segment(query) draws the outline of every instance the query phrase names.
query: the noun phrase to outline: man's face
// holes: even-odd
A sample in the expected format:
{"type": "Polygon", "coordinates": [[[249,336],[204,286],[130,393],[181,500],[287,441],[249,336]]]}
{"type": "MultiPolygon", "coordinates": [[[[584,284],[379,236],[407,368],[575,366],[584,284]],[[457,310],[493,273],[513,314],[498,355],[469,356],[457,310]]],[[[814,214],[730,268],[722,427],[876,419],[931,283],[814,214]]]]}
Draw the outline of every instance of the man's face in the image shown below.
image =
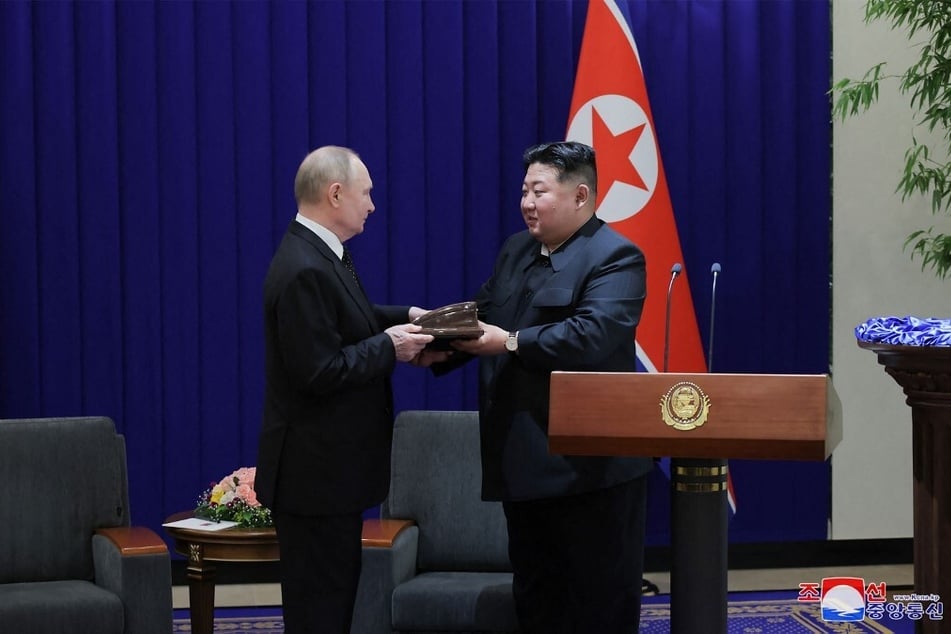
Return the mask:
{"type": "Polygon", "coordinates": [[[587,187],[570,178],[562,182],[558,181],[558,170],[552,166],[536,163],[528,167],[522,188],[521,209],[524,221],[531,235],[550,248],[556,247],[573,234],[587,218],[587,213],[582,210],[588,194],[587,187]]]}
{"type": "Polygon", "coordinates": [[[353,236],[363,232],[366,218],[376,209],[371,199],[372,183],[367,167],[360,159],[353,159],[353,174],[348,183],[342,184],[339,190],[338,207],[338,222],[344,236],[340,236],[343,242],[353,236]]]}

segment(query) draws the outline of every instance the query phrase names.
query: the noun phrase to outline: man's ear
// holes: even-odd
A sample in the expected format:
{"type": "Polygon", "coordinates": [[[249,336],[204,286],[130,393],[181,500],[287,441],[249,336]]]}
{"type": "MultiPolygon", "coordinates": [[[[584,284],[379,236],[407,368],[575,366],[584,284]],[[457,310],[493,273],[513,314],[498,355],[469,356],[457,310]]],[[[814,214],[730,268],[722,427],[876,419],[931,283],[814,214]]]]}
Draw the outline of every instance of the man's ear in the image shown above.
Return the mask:
{"type": "Polygon", "coordinates": [[[577,186],[576,193],[576,205],[579,210],[582,207],[588,202],[590,194],[591,194],[589,186],[586,184],[582,183],[577,186]]]}
{"type": "Polygon", "coordinates": [[[341,183],[334,182],[329,186],[327,191],[328,201],[331,205],[336,206],[339,204],[341,189],[342,191],[342,187],[341,183]]]}

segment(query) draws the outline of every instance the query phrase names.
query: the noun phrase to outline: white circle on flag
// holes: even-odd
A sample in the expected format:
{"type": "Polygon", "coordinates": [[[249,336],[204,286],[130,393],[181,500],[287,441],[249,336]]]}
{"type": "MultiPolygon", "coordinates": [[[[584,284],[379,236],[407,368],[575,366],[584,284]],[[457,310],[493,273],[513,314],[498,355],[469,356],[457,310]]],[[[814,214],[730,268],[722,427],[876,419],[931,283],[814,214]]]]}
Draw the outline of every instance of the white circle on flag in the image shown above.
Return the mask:
{"type": "MultiPolygon", "coordinates": [[[[621,95],[611,94],[597,97],[587,102],[576,112],[569,125],[566,140],[582,142],[593,146],[592,113],[595,109],[613,135],[617,136],[641,125],[645,126],[643,132],[627,157],[643,179],[646,189],[616,180],[611,184],[596,211],[597,215],[606,222],[617,222],[633,216],[639,212],[652,197],[657,184],[659,169],[659,155],[651,124],[645,112],[636,101],[621,95]]],[[[602,169],[599,162],[599,174],[602,169]]]]}

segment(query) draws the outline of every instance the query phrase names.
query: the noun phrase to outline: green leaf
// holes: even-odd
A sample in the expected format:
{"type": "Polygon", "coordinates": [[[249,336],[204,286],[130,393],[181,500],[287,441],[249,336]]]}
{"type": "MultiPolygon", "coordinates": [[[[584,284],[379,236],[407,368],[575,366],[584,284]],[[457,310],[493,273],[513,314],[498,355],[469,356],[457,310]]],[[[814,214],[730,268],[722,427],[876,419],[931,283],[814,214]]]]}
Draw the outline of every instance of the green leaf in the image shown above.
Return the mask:
{"type": "MultiPolygon", "coordinates": [[[[834,82],[831,89],[833,117],[843,120],[866,111],[878,100],[880,88],[884,79],[897,79],[899,94],[906,95],[915,113],[914,124],[940,136],[940,142],[919,143],[913,134],[896,190],[904,201],[915,194],[929,198],[932,214],[951,213],[951,0],[867,0],[865,7],[865,23],[883,19],[894,30],[904,30],[911,49],[918,56],[905,70],[894,76],[883,76],[884,62],[872,65],[860,80],[846,79],[834,82]]],[[[951,274],[951,236],[938,233],[931,228],[910,233],[904,244],[912,259],[921,261],[922,271],[929,269],[942,280],[951,274]]]]}

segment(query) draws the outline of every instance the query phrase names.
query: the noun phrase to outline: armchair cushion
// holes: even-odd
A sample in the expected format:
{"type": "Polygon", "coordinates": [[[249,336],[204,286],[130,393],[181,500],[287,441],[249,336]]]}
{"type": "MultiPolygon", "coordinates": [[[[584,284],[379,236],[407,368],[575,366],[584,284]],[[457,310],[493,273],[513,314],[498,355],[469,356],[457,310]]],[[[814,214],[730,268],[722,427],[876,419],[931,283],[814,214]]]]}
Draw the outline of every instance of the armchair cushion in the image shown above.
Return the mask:
{"type": "Polygon", "coordinates": [[[116,433],[114,423],[106,417],[0,420],[0,482],[4,482],[5,500],[0,507],[0,522],[4,527],[0,545],[0,632],[66,632],[108,634],[170,634],[172,627],[170,556],[164,542],[150,529],[129,527],[128,489],[124,438],[116,433]]]}
{"type": "Polygon", "coordinates": [[[73,634],[121,634],[124,630],[123,605],[118,596],[88,581],[75,580],[26,583],[12,583],[0,584],[0,623],[3,632],[69,632],[73,634]]]}
{"type": "Polygon", "coordinates": [[[417,566],[425,571],[512,571],[508,557],[506,520],[500,503],[481,501],[481,467],[478,413],[465,411],[408,411],[400,414],[395,422],[391,468],[391,489],[383,507],[383,517],[414,519],[421,528],[417,566]]]}
{"type": "Polygon", "coordinates": [[[441,631],[451,624],[465,624],[470,631],[501,632],[514,632],[519,629],[512,596],[512,574],[503,572],[432,572],[421,574],[396,587],[393,594],[393,606],[392,623],[395,631],[441,631]]]}
{"type": "Polygon", "coordinates": [[[4,483],[5,499],[0,508],[0,526],[4,527],[4,536],[0,543],[0,583],[28,581],[73,580],[90,580],[94,577],[91,538],[95,528],[129,525],[125,446],[123,437],[116,434],[113,422],[107,418],[63,418],[59,419],[17,419],[0,421],[0,482],[4,483]]]}
{"type": "Polygon", "coordinates": [[[413,524],[396,532],[388,545],[367,537],[386,532],[369,519],[364,528],[363,567],[351,634],[517,632],[518,627],[511,587],[512,575],[507,553],[507,529],[501,503],[481,501],[481,469],[478,413],[474,412],[410,411],[401,413],[395,421],[389,495],[382,508],[380,524],[394,526],[404,519],[413,524]]]}

